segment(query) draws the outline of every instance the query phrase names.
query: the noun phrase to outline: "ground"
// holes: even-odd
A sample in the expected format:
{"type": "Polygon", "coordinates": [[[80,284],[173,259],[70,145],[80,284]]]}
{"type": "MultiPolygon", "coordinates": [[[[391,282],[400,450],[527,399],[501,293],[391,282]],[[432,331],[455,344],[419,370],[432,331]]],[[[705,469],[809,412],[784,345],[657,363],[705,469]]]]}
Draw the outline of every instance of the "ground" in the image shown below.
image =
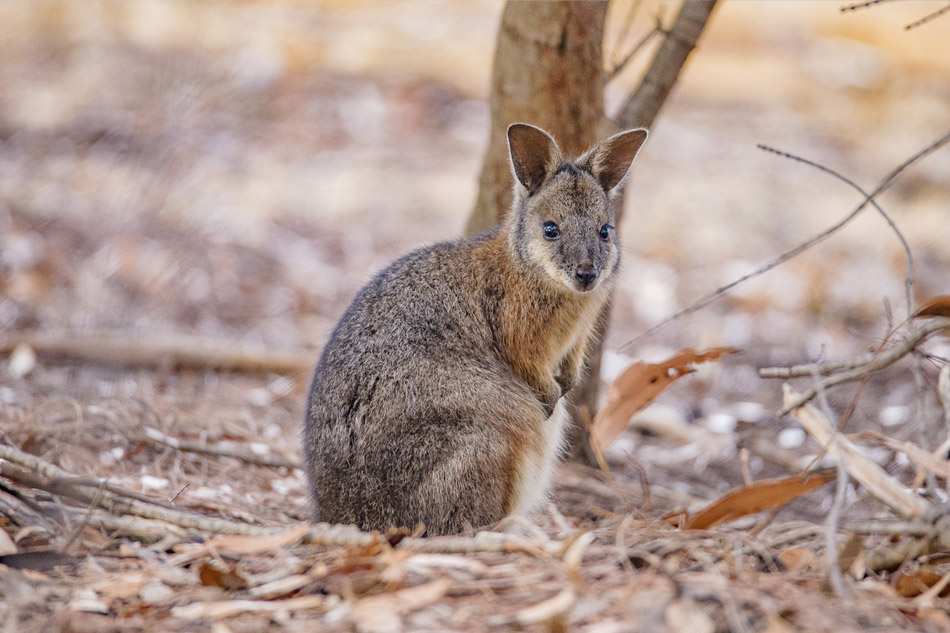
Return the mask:
{"type": "MultiPolygon", "coordinates": [[[[935,9],[933,4],[904,1],[846,15],[829,3],[727,3],[720,8],[653,131],[628,187],[623,274],[613,314],[602,379],[607,383],[634,358],[658,360],[683,347],[736,346],[742,353],[708,365],[670,388],[606,451],[611,475],[571,463],[560,470],[550,511],[507,529],[515,534],[502,551],[419,552],[396,537],[331,546],[291,533],[284,539],[195,546],[211,532],[140,521],[120,525],[65,495],[31,488],[17,470],[0,472],[0,500],[12,542],[0,568],[0,597],[7,631],[298,630],[480,630],[492,627],[603,631],[944,630],[946,598],[919,596],[905,585],[947,572],[938,554],[909,561],[894,573],[864,573],[863,554],[887,543],[881,536],[862,540],[846,576],[855,600],[841,599],[826,581],[824,523],[834,491],[827,485],[779,509],[707,531],[684,531],[660,520],[671,511],[696,509],[746,481],[793,475],[816,458],[833,467],[793,417],[778,417],[782,381],[759,379],[760,367],[848,357],[873,349],[906,315],[904,250],[872,208],[820,245],[700,310],[626,345],[662,319],[834,224],[859,205],[862,196],[819,171],[757,150],[759,142],[821,162],[871,190],[894,168],[947,131],[949,18],[905,32],[902,26],[935,9]]],[[[4,4],[0,17],[0,338],[100,335],[143,343],[185,335],[199,347],[282,350],[309,366],[353,294],[375,272],[406,250],[459,234],[472,203],[488,124],[487,96],[493,39],[502,5],[498,2],[325,4],[4,4]]],[[[199,369],[158,357],[113,364],[21,350],[0,359],[0,426],[4,442],[61,468],[95,494],[102,481],[205,516],[291,530],[309,517],[298,440],[309,370],[249,372],[199,369]],[[172,445],[175,439],[219,451],[206,455],[172,445]],[[292,465],[260,466],[263,458],[292,465]]],[[[872,430],[934,450],[947,436],[934,386],[950,345],[938,336],[926,344],[924,404],[919,407],[909,358],[855,386],[829,391],[830,410],[839,416],[858,393],[847,431],[872,430]]],[[[911,246],[918,300],[947,293],[950,149],[943,148],[907,170],[880,199],[911,246]]],[[[625,35],[628,4],[613,3],[606,47],[608,64],[675,5],[643,3],[625,35]]],[[[892,516],[857,485],[845,495],[844,522],[892,516]]],[[[869,454],[906,486],[915,476],[912,460],[876,447],[869,454]]],[[[650,58],[647,53],[610,84],[607,106],[619,104],[650,58]]]]}

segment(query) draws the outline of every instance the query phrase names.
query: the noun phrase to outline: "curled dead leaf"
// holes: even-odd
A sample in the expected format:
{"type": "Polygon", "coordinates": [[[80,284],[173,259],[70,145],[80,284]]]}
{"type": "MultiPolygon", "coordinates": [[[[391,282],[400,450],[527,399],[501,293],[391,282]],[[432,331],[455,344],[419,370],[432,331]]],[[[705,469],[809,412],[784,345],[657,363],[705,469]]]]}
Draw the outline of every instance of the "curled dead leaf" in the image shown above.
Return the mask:
{"type": "Polygon", "coordinates": [[[804,478],[797,476],[778,479],[764,480],[734,489],[687,520],[684,529],[704,529],[725,521],[731,520],[785,504],[813,489],[835,479],[837,473],[833,468],[811,474],[804,478]]]}
{"type": "Polygon", "coordinates": [[[602,452],[619,434],[626,426],[633,415],[648,404],[667,387],[679,378],[694,371],[695,365],[718,359],[724,355],[738,353],[736,348],[720,347],[701,352],[690,349],[681,350],[669,359],[660,363],[650,363],[638,362],[631,365],[609,386],[607,397],[607,404],[598,413],[591,426],[590,437],[595,449],[602,452]]]}
{"type": "Polygon", "coordinates": [[[921,304],[914,313],[914,318],[935,317],[950,317],[950,296],[945,295],[935,297],[921,304]]]}
{"type": "Polygon", "coordinates": [[[779,554],[778,559],[784,568],[793,571],[804,570],[816,566],[818,562],[817,556],[809,550],[801,547],[791,547],[779,554]]]}
{"type": "Polygon", "coordinates": [[[216,586],[229,591],[241,590],[247,588],[248,582],[243,576],[233,569],[221,569],[205,561],[199,567],[198,573],[200,582],[204,586],[216,586]]]}
{"type": "Polygon", "coordinates": [[[901,574],[897,579],[895,583],[895,588],[899,595],[906,598],[917,597],[938,583],[943,576],[930,567],[925,566],[913,571],[901,574]]]}

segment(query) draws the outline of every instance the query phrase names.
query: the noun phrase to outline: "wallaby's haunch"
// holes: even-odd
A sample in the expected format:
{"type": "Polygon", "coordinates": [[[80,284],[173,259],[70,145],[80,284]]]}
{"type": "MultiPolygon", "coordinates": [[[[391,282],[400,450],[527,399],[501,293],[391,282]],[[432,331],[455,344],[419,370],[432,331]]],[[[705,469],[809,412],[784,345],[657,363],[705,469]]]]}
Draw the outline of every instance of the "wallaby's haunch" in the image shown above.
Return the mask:
{"type": "Polygon", "coordinates": [[[588,340],[608,293],[620,258],[611,197],[621,186],[648,132],[642,129],[626,131],[602,141],[572,163],[564,160],[553,138],[538,127],[514,123],[507,133],[516,191],[511,210],[504,226],[472,238],[438,244],[408,254],[375,277],[357,296],[339,322],[323,352],[313,378],[304,431],[304,454],[317,520],[378,530],[424,523],[429,535],[451,533],[492,523],[510,514],[530,512],[542,502],[559,452],[566,415],[559,401],[580,379],[588,340]]]}

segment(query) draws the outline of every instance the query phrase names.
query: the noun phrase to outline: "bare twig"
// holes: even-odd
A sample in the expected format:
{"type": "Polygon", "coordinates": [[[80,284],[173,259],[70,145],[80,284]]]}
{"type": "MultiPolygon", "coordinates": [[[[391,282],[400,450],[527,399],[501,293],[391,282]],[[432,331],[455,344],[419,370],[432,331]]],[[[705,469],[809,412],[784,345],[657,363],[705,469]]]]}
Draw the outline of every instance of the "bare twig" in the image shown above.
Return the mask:
{"type": "Polygon", "coordinates": [[[868,373],[880,370],[892,364],[911,352],[924,338],[937,331],[950,328],[950,317],[933,318],[923,325],[918,327],[905,341],[885,353],[876,355],[867,363],[844,372],[828,376],[791,401],[786,402],[784,407],[780,410],[780,415],[784,415],[813,399],[820,389],[826,389],[832,386],[860,379],[868,373]]]}
{"type": "Polygon", "coordinates": [[[911,30],[927,23],[950,11],[950,4],[948,4],[943,7],[934,12],[933,12],[914,22],[905,25],[904,30],[911,30]]]}
{"type": "Polygon", "coordinates": [[[662,26],[659,16],[657,16],[655,27],[640,39],[626,55],[610,69],[605,74],[604,80],[605,84],[609,82],[622,72],[633,58],[649,43],[658,35],[665,33],[662,26]]]}
{"type": "MultiPolygon", "coordinates": [[[[163,522],[183,528],[219,534],[258,536],[272,535],[287,530],[287,526],[261,526],[225,519],[208,517],[184,510],[167,507],[159,501],[143,501],[129,496],[132,492],[104,485],[99,488],[76,484],[72,486],[59,486],[54,492],[104,509],[116,515],[129,515],[163,522]]],[[[556,541],[539,541],[513,535],[494,532],[481,532],[472,537],[404,538],[399,544],[400,549],[418,552],[457,553],[522,551],[560,556],[568,543],[556,541]]],[[[307,543],[326,546],[358,545],[365,546],[385,540],[379,534],[362,532],[354,526],[320,523],[312,525],[302,541],[307,543]]],[[[41,485],[43,478],[54,479],[61,482],[78,480],[63,469],[12,446],[0,445],[0,459],[21,466],[38,475],[31,483],[41,485]]],[[[95,515],[90,512],[85,520],[92,522],[95,515]]]]}
{"type": "Polygon", "coordinates": [[[872,362],[877,355],[873,353],[869,353],[859,357],[841,360],[795,365],[787,367],[775,367],[759,368],[758,375],[762,378],[786,378],[802,377],[814,375],[829,375],[841,370],[845,370],[865,366],[872,362]]]}
{"type": "Polygon", "coordinates": [[[144,434],[149,441],[181,451],[207,455],[234,458],[249,464],[280,468],[301,469],[303,465],[298,461],[279,456],[259,455],[249,451],[243,451],[216,446],[186,442],[173,437],[152,428],[144,427],[144,434]]]}
{"type": "Polygon", "coordinates": [[[679,12],[639,86],[624,104],[616,117],[617,122],[621,128],[642,127],[650,127],[676,82],[679,73],[697,42],[716,5],[716,0],[704,0],[683,3],[679,12]]]}
{"type": "Polygon", "coordinates": [[[839,562],[839,558],[837,538],[841,512],[847,490],[848,480],[848,472],[844,464],[844,460],[840,457],[837,461],[837,478],[835,495],[825,523],[826,555],[829,582],[836,595],[843,600],[854,601],[853,593],[845,581],[839,562]]]}
{"type": "Polygon", "coordinates": [[[840,10],[842,12],[848,12],[871,7],[875,5],[893,0],[867,0],[867,1],[856,3],[849,5],[841,7],[840,10]]]}
{"type": "Polygon", "coordinates": [[[184,335],[155,336],[134,338],[130,335],[104,332],[68,332],[56,334],[26,331],[10,333],[0,337],[0,353],[7,353],[20,344],[26,344],[40,355],[57,356],[110,364],[171,368],[182,367],[291,374],[310,371],[315,363],[316,353],[280,350],[184,335]]]}
{"type": "Polygon", "coordinates": [[[774,259],[755,270],[719,288],[686,307],[665,318],[645,331],[622,344],[618,349],[623,350],[652,335],[661,329],[685,316],[694,313],[712,303],[742,283],[758,277],[802,253],[831,236],[848,224],[875,198],[891,186],[898,176],[911,166],[950,141],[950,132],[947,132],[932,143],[906,160],[888,174],[880,183],[856,208],[834,225],[783,253],[774,259]]]}
{"type": "Polygon", "coordinates": [[[764,145],[758,144],[759,148],[767,152],[810,166],[827,174],[850,186],[865,198],[866,202],[870,204],[875,208],[895,234],[901,245],[905,255],[906,267],[905,282],[907,315],[908,319],[913,314],[915,305],[914,296],[914,271],[912,254],[908,243],[894,221],[884,210],[874,198],[852,180],[844,176],[838,172],[823,165],[796,155],[764,145]]]}

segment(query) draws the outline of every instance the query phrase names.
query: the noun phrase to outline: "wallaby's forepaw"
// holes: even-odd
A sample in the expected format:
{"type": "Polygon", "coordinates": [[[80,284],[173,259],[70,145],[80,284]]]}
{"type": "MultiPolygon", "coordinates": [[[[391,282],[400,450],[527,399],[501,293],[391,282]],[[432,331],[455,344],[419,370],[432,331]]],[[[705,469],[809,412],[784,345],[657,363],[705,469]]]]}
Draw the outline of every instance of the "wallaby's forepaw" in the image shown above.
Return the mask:
{"type": "Polygon", "coordinates": [[[567,395],[572,389],[578,385],[579,381],[579,376],[576,374],[563,374],[555,377],[555,379],[560,388],[560,396],[567,395]]]}
{"type": "Polygon", "coordinates": [[[562,395],[562,389],[559,383],[552,383],[544,393],[538,392],[538,399],[545,417],[550,417],[553,413],[558,401],[562,395]]]}

